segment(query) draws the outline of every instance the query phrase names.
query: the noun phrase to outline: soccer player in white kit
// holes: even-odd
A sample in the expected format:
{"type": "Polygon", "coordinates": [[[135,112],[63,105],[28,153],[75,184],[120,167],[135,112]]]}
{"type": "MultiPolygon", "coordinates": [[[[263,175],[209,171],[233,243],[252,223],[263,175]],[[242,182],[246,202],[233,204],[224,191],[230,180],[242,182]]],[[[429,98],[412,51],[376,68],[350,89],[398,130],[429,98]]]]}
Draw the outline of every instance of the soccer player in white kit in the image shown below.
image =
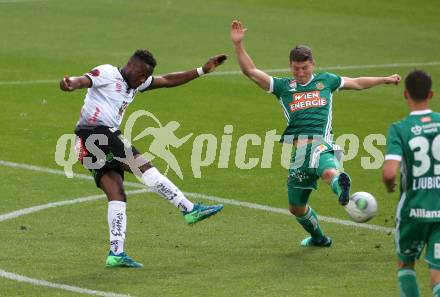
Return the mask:
{"type": "Polygon", "coordinates": [[[120,68],[108,64],[99,66],[82,76],[74,77],[65,76],[60,82],[60,88],[64,91],[72,91],[79,89],[88,88],[85,99],[75,131],[79,139],[80,149],[79,157],[84,166],[92,172],[97,186],[104,191],[108,199],[108,219],[110,238],[110,249],[106,262],[106,267],[125,267],[140,268],[144,265],[130,258],[124,251],[124,245],[126,229],[126,205],[127,199],[123,185],[124,171],[130,172],[138,176],[144,184],[166,199],[180,210],[188,224],[193,224],[213,215],[222,210],[223,205],[206,206],[202,204],[194,204],[186,198],[182,192],[166,177],[161,174],[148,160],[143,159],[138,151],[124,140],[119,129],[125,110],[132,101],[137,93],[158,88],[179,86],[212,71],[226,60],[226,55],[218,55],[211,58],[201,67],[187,71],[171,73],[159,76],[152,76],[157,61],[148,50],[139,49],[130,58],[126,65],[120,68]],[[103,155],[95,154],[97,148],[103,155]]]}

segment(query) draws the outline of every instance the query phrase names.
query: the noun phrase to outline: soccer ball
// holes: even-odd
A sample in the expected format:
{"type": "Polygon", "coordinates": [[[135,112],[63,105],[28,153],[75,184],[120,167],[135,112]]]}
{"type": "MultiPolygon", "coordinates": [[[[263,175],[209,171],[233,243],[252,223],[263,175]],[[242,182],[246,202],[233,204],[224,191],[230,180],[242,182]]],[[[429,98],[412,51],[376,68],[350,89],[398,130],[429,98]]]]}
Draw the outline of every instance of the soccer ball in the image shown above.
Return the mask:
{"type": "Polygon", "coordinates": [[[352,221],[360,223],[366,222],[376,215],[378,210],[376,199],[370,193],[364,192],[356,192],[350,197],[349,202],[345,207],[345,209],[352,221]]]}

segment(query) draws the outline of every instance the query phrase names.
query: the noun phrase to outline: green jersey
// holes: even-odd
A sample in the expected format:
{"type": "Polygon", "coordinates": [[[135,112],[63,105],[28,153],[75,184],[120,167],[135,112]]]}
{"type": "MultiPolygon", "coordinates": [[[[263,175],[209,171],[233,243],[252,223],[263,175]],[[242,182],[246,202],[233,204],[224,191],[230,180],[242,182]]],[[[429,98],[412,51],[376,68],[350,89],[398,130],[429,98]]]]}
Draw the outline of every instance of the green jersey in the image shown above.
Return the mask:
{"type": "Polygon", "coordinates": [[[385,159],[401,161],[401,182],[400,186],[401,194],[396,217],[401,220],[410,219],[415,221],[426,222],[440,221],[440,113],[435,113],[430,110],[412,112],[409,116],[399,122],[393,123],[389,129],[387,143],[387,153],[385,159]]]}
{"type": "Polygon", "coordinates": [[[289,78],[282,78],[272,77],[269,91],[275,95],[282,107],[288,122],[288,125],[282,136],[282,141],[287,138],[296,139],[300,137],[306,137],[310,138],[317,137],[322,137],[325,142],[332,142],[332,93],[343,86],[343,78],[334,74],[325,72],[313,75],[311,80],[307,84],[303,85],[297,83],[295,79],[289,78]]]}

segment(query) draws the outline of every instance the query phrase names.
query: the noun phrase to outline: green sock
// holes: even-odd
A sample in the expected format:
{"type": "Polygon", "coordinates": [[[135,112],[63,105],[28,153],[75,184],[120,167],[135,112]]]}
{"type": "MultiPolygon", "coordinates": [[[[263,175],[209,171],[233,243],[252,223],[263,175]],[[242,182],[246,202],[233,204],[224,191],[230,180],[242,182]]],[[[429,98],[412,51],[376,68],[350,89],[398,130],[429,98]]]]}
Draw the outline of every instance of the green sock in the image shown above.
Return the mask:
{"type": "Polygon", "coordinates": [[[342,190],[338,182],[339,176],[338,174],[336,177],[335,175],[331,181],[330,185],[333,192],[339,197],[340,193],[341,195],[342,190]]]}
{"type": "Polygon", "coordinates": [[[433,286],[432,290],[434,297],[440,297],[440,283],[438,283],[434,286],[433,286]]]}
{"type": "Polygon", "coordinates": [[[297,221],[301,224],[306,231],[311,234],[312,238],[316,241],[320,241],[323,237],[323,233],[319,225],[318,219],[316,214],[313,209],[309,206],[307,211],[305,215],[301,217],[296,217],[297,221]]]}
{"type": "Polygon", "coordinates": [[[400,297],[420,297],[420,295],[417,282],[415,270],[411,269],[400,269],[398,272],[398,280],[400,291],[400,297]]]}

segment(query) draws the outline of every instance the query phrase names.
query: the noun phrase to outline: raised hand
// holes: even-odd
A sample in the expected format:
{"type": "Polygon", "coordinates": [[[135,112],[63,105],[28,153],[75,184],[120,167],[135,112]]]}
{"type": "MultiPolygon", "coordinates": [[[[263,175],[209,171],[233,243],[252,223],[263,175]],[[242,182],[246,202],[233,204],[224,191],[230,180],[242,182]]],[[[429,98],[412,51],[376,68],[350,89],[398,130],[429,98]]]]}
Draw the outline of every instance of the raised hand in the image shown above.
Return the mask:
{"type": "Polygon", "coordinates": [[[65,76],[60,82],[60,89],[64,91],[73,91],[74,89],[72,81],[69,76],[65,76]]]}
{"type": "Polygon", "coordinates": [[[398,85],[400,83],[401,79],[400,75],[396,74],[394,74],[388,77],[386,77],[386,81],[385,84],[393,84],[398,85]]]}
{"type": "Polygon", "coordinates": [[[210,58],[205,64],[202,68],[204,73],[209,73],[215,70],[216,67],[224,63],[224,62],[227,58],[228,57],[224,54],[220,54],[210,58]]]}
{"type": "Polygon", "coordinates": [[[233,20],[231,27],[231,31],[230,33],[232,42],[235,43],[239,43],[244,39],[246,28],[244,28],[241,22],[237,20],[233,20]]]}

